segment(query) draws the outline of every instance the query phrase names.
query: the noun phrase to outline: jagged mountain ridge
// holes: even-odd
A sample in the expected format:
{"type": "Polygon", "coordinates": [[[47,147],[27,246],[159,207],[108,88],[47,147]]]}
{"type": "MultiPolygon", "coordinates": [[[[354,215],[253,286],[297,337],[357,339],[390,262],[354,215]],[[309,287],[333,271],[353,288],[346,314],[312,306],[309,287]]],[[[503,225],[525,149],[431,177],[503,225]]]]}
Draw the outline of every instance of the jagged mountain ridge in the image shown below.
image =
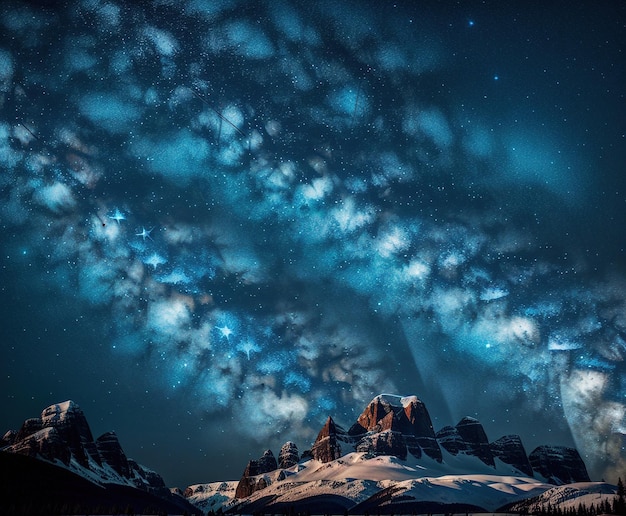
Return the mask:
{"type": "Polygon", "coordinates": [[[95,440],[83,411],[75,402],[68,400],[45,408],[39,417],[27,419],[18,431],[8,430],[0,441],[0,459],[16,471],[6,471],[7,499],[13,500],[11,507],[19,507],[23,504],[31,504],[34,510],[54,510],[54,503],[61,503],[65,500],[85,508],[100,506],[108,500],[114,503],[128,505],[142,511],[148,508],[193,513],[198,511],[183,497],[172,494],[159,474],[127,457],[122,448],[115,432],[106,432],[95,440]],[[29,483],[52,485],[49,481],[41,482],[51,474],[58,480],[56,489],[34,489],[29,483]]]}
{"type": "Polygon", "coordinates": [[[488,466],[494,467],[496,458],[528,476],[536,476],[554,484],[590,481],[587,470],[576,449],[554,446],[538,446],[529,456],[525,451],[520,435],[506,435],[490,443],[483,427],[477,419],[467,416],[462,418],[456,426],[447,426],[435,433],[428,411],[424,403],[415,396],[401,396],[382,394],[373,399],[347,432],[330,417],[320,432],[310,452],[311,457],[322,462],[334,460],[342,456],[342,444],[346,451],[356,451],[369,453],[373,455],[391,455],[404,459],[409,454],[418,459],[426,457],[442,462],[442,449],[454,456],[461,454],[475,457],[488,466]]]}
{"type": "MultiPolygon", "coordinates": [[[[543,446],[526,455],[520,436],[508,435],[490,443],[480,423],[472,418],[463,418],[458,425],[435,433],[425,405],[416,398],[381,395],[373,399],[347,432],[329,417],[311,448],[300,455],[294,442],[286,442],[276,459],[269,449],[257,460],[249,463],[240,481],[191,486],[180,495],[204,510],[230,509],[235,512],[270,508],[274,511],[293,503],[302,508],[317,507],[324,511],[329,509],[393,511],[399,502],[405,509],[434,511],[492,509],[538,494],[550,488],[547,482],[560,483],[576,480],[587,474],[578,452],[570,448],[543,446]],[[446,503],[418,499],[425,492],[433,492],[433,484],[441,497],[455,496],[446,503]],[[499,494],[500,484],[522,492],[512,497],[499,494]],[[459,489],[472,499],[463,505],[458,493],[459,489]],[[478,473],[473,476],[458,476],[469,472],[478,473]],[[541,480],[529,479],[533,475],[541,480]]],[[[94,440],[86,418],[76,403],[68,401],[46,407],[40,417],[26,420],[18,431],[9,431],[2,438],[2,450],[13,455],[23,455],[59,465],[93,483],[107,486],[116,485],[172,497],[159,475],[127,458],[115,434],[108,432],[94,440]]]]}
{"type": "MultiPolygon", "coordinates": [[[[575,449],[563,447],[539,446],[528,456],[519,435],[506,435],[490,443],[483,426],[475,418],[465,417],[454,427],[448,426],[435,433],[428,411],[424,403],[415,396],[400,396],[385,394],[374,397],[347,432],[329,416],[319,433],[311,449],[302,454],[301,461],[311,460],[321,464],[329,464],[339,462],[355,453],[365,459],[383,456],[395,457],[400,460],[421,460],[431,464],[451,465],[455,458],[471,460],[477,473],[491,472],[495,475],[505,468],[510,475],[534,478],[547,484],[565,484],[573,482],[589,482],[589,477],[583,461],[575,449]]],[[[274,467],[273,453],[268,449],[261,459],[249,462],[236,489],[236,499],[245,500],[235,507],[239,510],[260,510],[262,505],[255,493],[265,490],[274,484],[287,483],[299,477],[299,465],[288,469],[274,467]],[[246,506],[245,498],[255,502],[250,507],[246,506]]],[[[297,450],[291,442],[290,447],[292,457],[297,456],[297,450]]],[[[415,477],[428,476],[415,468],[415,477]]]]}
{"type": "Polygon", "coordinates": [[[161,476],[131,459],[127,458],[114,432],[108,432],[94,440],[91,430],[82,409],[72,399],[64,402],[51,405],[43,410],[40,417],[27,419],[17,432],[11,431],[6,432],[2,439],[2,451],[19,454],[42,459],[52,463],[61,464],[65,467],[94,482],[127,485],[162,495],[170,492],[161,476]]]}

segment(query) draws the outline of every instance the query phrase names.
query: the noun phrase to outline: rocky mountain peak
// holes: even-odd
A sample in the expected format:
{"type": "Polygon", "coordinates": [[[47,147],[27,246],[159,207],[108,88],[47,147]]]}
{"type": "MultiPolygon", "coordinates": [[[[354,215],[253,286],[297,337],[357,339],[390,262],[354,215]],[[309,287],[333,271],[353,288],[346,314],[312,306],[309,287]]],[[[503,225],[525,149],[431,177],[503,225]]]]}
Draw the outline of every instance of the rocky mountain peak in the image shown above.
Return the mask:
{"type": "Polygon", "coordinates": [[[279,454],[278,463],[278,468],[285,469],[295,465],[298,463],[299,457],[298,449],[295,443],[288,441],[281,447],[279,454]]]}
{"type": "Polygon", "coordinates": [[[235,497],[240,498],[249,496],[254,492],[263,489],[269,485],[274,481],[285,478],[284,474],[281,469],[274,477],[266,475],[278,469],[278,464],[271,450],[267,449],[259,459],[249,461],[236,488],[235,497]]]}
{"type": "Polygon", "coordinates": [[[118,473],[124,477],[129,477],[131,473],[131,469],[127,458],[120,444],[115,432],[107,432],[99,437],[96,441],[96,447],[103,461],[107,463],[118,473]]]}
{"type": "Polygon", "coordinates": [[[495,463],[488,439],[483,427],[479,421],[472,417],[466,416],[455,426],[458,433],[467,446],[466,454],[476,456],[486,464],[495,467],[495,463]]]}
{"type": "MultiPolygon", "coordinates": [[[[338,428],[333,419],[329,416],[324,426],[320,431],[316,440],[311,450],[311,454],[313,458],[322,462],[329,462],[338,458],[341,456],[341,448],[338,437],[338,428]]],[[[342,429],[340,433],[345,433],[342,429]]]]}
{"type": "MultiPolygon", "coordinates": [[[[484,428],[478,419],[468,416],[464,417],[454,426],[445,426],[435,435],[430,417],[424,403],[415,396],[404,397],[385,394],[377,396],[368,404],[347,433],[330,415],[320,430],[311,450],[303,453],[301,460],[313,459],[327,464],[342,457],[342,446],[348,453],[355,451],[365,453],[360,459],[367,465],[372,456],[381,455],[393,456],[405,461],[409,453],[420,460],[423,456],[443,462],[440,445],[451,455],[467,455],[482,461],[483,465],[476,464],[477,470],[483,472],[486,464],[498,471],[502,464],[496,464],[496,457],[503,463],[513,467],[509,471],[516,475],[514,468],[524,475],[542,477],[555,484],[585,481],[589,479],[585,467],[576,450],[560,447],[539,447],[528,457],[520,437],[513,434],[502,437],[490,444],[484,428]]],[[[243,498],[276,482],[286,478],[285,469],[296,465],[298,460],[297,448],[293,442],[283,444],[279,457],[278,470],[273,455],[269,450],[258,460],[250,461],[237,487],[236,498],[243,498]],[[261,466],[270,461],[274,470],[261,466]]],[[[288,472],[297,475],[297,469],[288,472]]],[[[471,460],[466,462],[471,469],[471,460]]]]}
{"type": "Polygon", "coordinates": [[[42,427],[53,427],[58,428],[61,434],[70,431],[74,434],[74,436],[84,442],[93,442],[93,436],[84,413],[76,403],[71,400],[62,403],[54,404],[44,409],[41,414],[42,427]]]}
{"type": "Polygon", "coordinates": [[[317,439],[316,437],[316,442],[326,437],[329,437],[337,434],[337,427],[332,417],[330,415],[326,421],[324,425],[318,434],[317,439]]]}
{"type": "Polygon", "coordinates": [[[87,468],[90,460],[100,465],[100,458],[95,446],[92,434],[87,421],[81,409],[75,402],[69,400],[64,402],[51,405],[43,410],[40,417],[26,419],[15,437],[13,444],[24,454],[35,456],[39,454],[50,461],[56,458],[68,464],[70,456],[74,457],[78,463],[87,468]],[[64,447],[68,447],[68,452],[60,450],[64,447]],[[49,429],[56,429],[50,433],[49,429]]]}
{"type": "Polygon", "coordinates": [[[48,426],[55,426],[55,422],[59,422],[69,418],[77,416],[79,417],[84,416],[78,404],[71,400],[67,400],[67,401],[51,405],[43,410],[41,414],[41,420],[48,426]]]}
{"type": "Polygon", "coordinates": [[[528,458],[532,469],[548,480],[548,482],[556,484],[565,484],[575,482],[587,482],[590,480],[584,463],[577,450],[572,448],[561,446],[544,446],[538,447],[529,454],[528,458]]]}
{"type": "Polygon", "coordinates": [[[396,451],[402,450],[399,454],[406,456],[406,450],[419,459],[422,455],[422,451],[435,460],[441,461],[441,451],[435,437],[431,419],[424,403],[415,396],[399,396],[387,394],[383,394],[375,397],[368,405],[348,432],[349,435],[354,437],[383,432],[396,432],[403,438],[387,436],[382,440],[372,439],[370,435],[363,443],[357,443],[357,447],[364,450],[368,447],[368,443],[372,445],[371,452],[385,454],[382,450],[388,449],[389,444],[396,451]],[[381,448],[380,443],[387,443],[381,448]]]}
{"type": "Polygon", "coordinates": [[[503,462],[511,465],[523,473],[531,477],[533,476],[533,471],[521,439],[519,435],[506,435],[491,443],[490,446],[493,456],[499,459],[503,462]]]}
{"type": "Polygon", "coordinates": [[[98,478],[105,483],[120,483],[137,487],[155,493],[163,493],[167,491],[163,479],[156,473],[128,459],[123,451],[115,433],[111,432],[105,433],[95,441],[85,415],[75,402],[70,400],[51,405],[43,410],[40,417],[27,419],[22,425],[19,431],[5,434],[10,441],[3,451],[39,458],[53,463],[59,461],[77,471],[91,480],[98,478]]]}
{"type": "MultiPolygon", "coordinates": [[[[356,424],[360,426],[363,430],[360,433],[373,430],[379,422],[388,414],[392,412],[392,406],[388,399],[381,396],[376,396],[369,404],[358,418],[356,424]]],[[[351,428],[350,433],[355,433],[359,431],[353,432],[351,428]]]]}

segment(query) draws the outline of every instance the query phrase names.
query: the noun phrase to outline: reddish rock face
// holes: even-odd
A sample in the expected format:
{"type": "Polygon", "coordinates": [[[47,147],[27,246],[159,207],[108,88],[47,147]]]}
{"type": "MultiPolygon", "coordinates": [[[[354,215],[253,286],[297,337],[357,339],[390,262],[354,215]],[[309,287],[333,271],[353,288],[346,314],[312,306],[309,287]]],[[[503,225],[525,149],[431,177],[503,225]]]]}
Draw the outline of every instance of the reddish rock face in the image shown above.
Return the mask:
{"type": "Polygon", "coordinates": [[[275,458],[271,450],[266,450],[263,455],[263,456],[256,460],[250,460],[244,471],[243,476],[246,477],[250,477],[273,471],[277,469],[277,463],[275,458]]]}
{"type": "Polygon", "coordinates": [[[266,450],[263,455],[257,460],[250,460],[244,471],[242,477],[237,485],[235,494],[236,498],[243,498],[249,496],[254,492],[264,488],[268,485],[267,480],[262,475],[276,470],[278,466],[275,458],[271,450],[266,450]]]}
{"type": "Polygon", "coordinates": [[[17,433],[14,439],[14,443],[20,441],[34,434],[43,428],[43,423],[41,418],[30,418],[25,420],[20,429],[17,433]]]}
{"type": "Polygon", "coordinates": [[[373,431],[379,421],[383,419],[391,410],[390,405],[385,404],[378,398],[371,401],[357,420],[358,424],[367,431],[373,431]]]}
{"type": "Polygon", "coordinates": [[[350,436],[360,436],[369,432],[380,432],[391,431],[400,433],[410,446],[409,452],[416,457],[421,457],[423,452],[430,457],[438,461],[442,460],[441,451],[437,442],[430,417],[424,404],[414,396],[405,398],[380,395],[371,401],[348,432],[350,436]]]}
{"type": "Polygon", "coordinates": [[[341,456],[341,449],[337,435],[337,428],[332,418],[330,416],[319,433],[317,438],[311,450],[312,457],[317,460],[324,463],[329,462],[338,458],[341,456]]]}

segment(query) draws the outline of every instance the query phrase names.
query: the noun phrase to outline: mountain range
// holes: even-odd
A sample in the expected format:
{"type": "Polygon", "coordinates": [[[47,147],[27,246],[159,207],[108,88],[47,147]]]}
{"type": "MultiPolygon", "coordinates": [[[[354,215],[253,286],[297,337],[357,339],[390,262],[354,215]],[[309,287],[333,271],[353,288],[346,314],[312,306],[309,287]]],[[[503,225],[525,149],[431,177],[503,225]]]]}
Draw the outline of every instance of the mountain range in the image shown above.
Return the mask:
{"type": "Polygon", "coordinates": [[[292,512],[365,514],[455,512],[486,512],[579,503],[580,499],[597,504],[615,497],[616,487],[604,482],[591,482],[584,463],[576,449],[559,446],[539,446],[527,455],[519,435],[507,435],[490,442],[480,422],[470,416],[435,433],[426,405],[416,397],[383,394],[375,397],[347,431],[329,416],[311,448],[300,454],[296,444],[288,440],[282,447],[277,459],[270,450],[247,464],[240,480],[191,485],[184,490],[168,489],[160,475],[127,457],[114,433],[108,432],[94,440],[84,414],[76,403],[68,401],[46,407],[39,417],[26,420],[18,431],[9,431],[2,437],[0,510],[3,514],[72,513],[75,508],[85,511],[108,510],[131,510],[136,513],[155,509],[160,512],[189,514],[219,510],[232,513],[269,513],[292,512]]]}
{"type": "Polygon", "coordinates": [[[94,439],[85,415],[78,405],[71,400],[46,407],[39,417],[27,419],[18,431],[7,431],[1,439],[0,468],[0,514],[48,514],[63,513],[107,511],[112,513],[130,510],[136,513],[152,510],[169,513],[201,513],[183,498],[173,495],[159,474],[126,457],[115,432],[108,432],[94,439]]]}

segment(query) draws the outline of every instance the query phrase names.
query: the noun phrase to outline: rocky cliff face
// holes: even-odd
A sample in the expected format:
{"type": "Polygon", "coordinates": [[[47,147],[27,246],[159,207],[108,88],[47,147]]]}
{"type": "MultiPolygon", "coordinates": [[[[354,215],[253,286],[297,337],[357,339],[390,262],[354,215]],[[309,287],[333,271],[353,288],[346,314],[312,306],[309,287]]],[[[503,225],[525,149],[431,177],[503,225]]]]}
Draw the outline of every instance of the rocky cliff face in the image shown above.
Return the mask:
{"type": "Polygon", "coordinates": [[[456,430],[466,444],[468,449],[463,453],[475,456],[489,466],[495,467],[495,461],[484,429],[477,419],[470,417],[464,417],[456,426],[456,430]]]}
{"type": "Polygon", "coordinates": [[[337,459],[341,456],[341,447],[339,442],[338,433],[346,434],[340,429],[339,429],[331,417],[329,417],[324,426],[320,431],[314,444],[311,450],[311,454],[314,459],[323,462],[328,462],[337,459]]]}
{"type": "Polygon", "coordinates": [[[116,435],[114,432],[107,432],[99,437],[96,441],[96,447],[102,459],[102,461],[108,464],[118,473],[124,477],[130,477],[131,471],[127,457],[123,451],[116,435]]]}
{"type": "Polygon", "coordinates": [[[356,445],[356,451],[370,453],[376,455],[392,455],[405,460],[407,456],[407,445],[402,433],[391,431],[383,431],[364,436],[356,445]]]}
{"type": "Polygon", "coordinates": [[[250,460],[236,488],[235,494],[236,498],[241,498],[249,496],[254,492],[265,488],[272,483],[285,478],[283,470],[278,471],[276,475],[267,475],[267,473],[275,472],[278,468],[277,462],[271,450],[266,450],[261,458],[254,460],[250,460]]]}
{"type": "Polygon", "coordinates": [[[128,458],[128,462],[131,474],[130,479],[136,487],[148,491],[164,496],[168,494],[169,490],[166,485],[162,477],[156,472],[139,464],[135,461],[128,458]]]}
{"type": "Polygon", "coordinates": [[[486,464],[494,467],[496,457],[503,462],[516,468],[522,473],[532,477],[533,472],[520,437],[516,435],[504,436],[489,444],[483,427],[476,419],[465,416],[456,427],[450,426],[445,426],[437,432],[437,439],[441,446],[452,455],[462,454],[475,456],[486,464]]]}
{"type": "Polygon", "coordinates": [[[3,436],[0,440],[0,448],[4,448],[5,446],[9,446],[15,442],[17,434],[17,432],[13,430],[8,430],[3,436]]]}
{"type": "Polygon", "coordinates": [[[456,428],[453,426],[445,426],[438,431],[436,435],[436,439],[441,446],[452,455],[456,455],[467,451],[468,447],[456,428]]]}
{"type": "Polygon", "coordinates": [[[521,440],[520,436],[516,435],[507,435],[491,443],[490,446],[493,456],[499,459],[503,462],[511,465],[523,473],[531,477],[533,476],[533,471],[524,447],[521,440]]]}
{"type": "Polygon", "coordinates": [[[299,460],[299,456],[298,449],[295,443],[288,441],[282,447],[279,453],[278,463],[278,467],[282,469],[286,469],[293,466],[297,464],[299,460]]]}
{"type": "Polygon", "coordinates": [[[423,453],[436,460],[441,461],[441,451],[437,442],[429,414],[424,404],[415,396],[404,397],[388,395],[379,395],[371,401],[348,432],[356,441],[355,448],[361,451],[368,451],[375,454],[394,455],[405,458],[408,452],[419,459],[423,453]],[[387,434],[379,438],[374,436],[383,432],[387,434]]]}
{"type": "Polygon", "coordinates": [[[51,462],[58,460],[67,466],[70,464],[71,456],[71,452],[66,442],[62,440],[58,432],[55,428],[45,428],[37,431],[30,435],[26,435],[23,439],[17,440],[5,450],[11,452],[36,458],[40,457],[51,462]]]}
{"type": "Polygon", "coordinates": [[[531,452],[528,458],[533,470],[540,475],[547,479],[547,481],[558,485],[576,482],[587,482],[590,480],[584,463],[577,450],[572,448],[557,446],[540,446],[531,452]]]}
{"type": "Polygon", "coordinates": [[[557,484],[588,480],[586,469],[576,450],[557,447],[539,447],[528,457],[519,435],[507,435],[490,443],[483,427],[477,419],[465,416],[456,426],[445,426],[435,434],[429,414],[424,404],[414,396],[403,397],[391,395],[379,395],[372,400],[347,433],[329,417],[319,434],[311,451],[311,457],[324,463],[340,458],[342,452],[341,443],[345,449],[379,455],[392,455],[404,460],[409,453],[418,459],[425,455],[441,462],[441,446],[452,455],[462,454],[475,457],[487,465],[496,468],[495,458],[512,466],[522,473],[532,477],[535,471],[549,481],[557,484]]]}
{"type": "Polygon", "coordinates": [[[101,459],[98,453],[91,431],[84,414],[77,404],[70,400],[63,403],[55,404],[48,407],[42,411],[41,418],[43,428],[55,428],[58,432],[60,439],[67,443],[72,455],[77,461],[81,465],[88,468],[91,460],[101,465],[101,459]]]}
{"type": "Polygon", "coordinates": [[[120,445],[116,435],[112,432],[105,433],[95,441],[85,415],[77,404],[70,400],[65,402],[52,405],[43,410],[40,417],[27,419],[18,432],[8,431],[3,439],[3,451],[39,458],[51,462],[59,461],[79,473],[90,478],[100,478],[103,483],[121,483],[134,486],[158,494],[169,493],[162,478],[156,473],[127,458],[120,445]]]}

